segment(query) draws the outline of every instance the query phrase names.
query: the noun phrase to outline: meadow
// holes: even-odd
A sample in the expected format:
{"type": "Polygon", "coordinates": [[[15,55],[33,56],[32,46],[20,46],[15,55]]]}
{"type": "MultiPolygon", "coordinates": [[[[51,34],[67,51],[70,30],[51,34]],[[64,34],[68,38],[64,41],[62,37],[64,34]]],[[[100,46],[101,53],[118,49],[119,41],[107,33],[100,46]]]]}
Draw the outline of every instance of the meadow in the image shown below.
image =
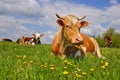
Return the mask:
{"type": "Polygon", "coordinates": [[[120,80],[120,49],[118,48],[101,48],[101,53],[107,58],[105,59],[97,59],[99,58],[92,56],[90,53],[86,58],[77,60],[73,58],[67,58],[63,60],[59,59],[59,58],[54,56],[50,56],[51,45],[44,44],[40,45],[33,45],[35,46],[29,45],[19,45],[15,43],[4,42],[0,42],[0,80],[120,80]]]}

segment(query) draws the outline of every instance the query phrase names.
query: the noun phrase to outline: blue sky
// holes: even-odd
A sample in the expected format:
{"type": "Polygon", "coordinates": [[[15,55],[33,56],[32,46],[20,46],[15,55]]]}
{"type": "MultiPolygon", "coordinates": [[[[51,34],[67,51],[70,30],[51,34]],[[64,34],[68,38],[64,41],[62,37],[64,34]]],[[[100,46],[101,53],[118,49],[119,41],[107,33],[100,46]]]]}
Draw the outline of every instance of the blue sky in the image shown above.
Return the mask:
{"type": "Polygon", "coordinates": [[[63,16],[71,14],[79,17],[84,16],[86,16],[85,20],[89,22],[89,26],[84,29],[81,29],[81,32],[86,34],[89,35],[100,35],[109,28],[111,27],[115,28],[117,32],[120,32],[120,9],[120,0],[0,0],[0,40],[1,42],[2,38],[9,38],[15,41],[20,37],[23,36],[32,36],[33,33],[44,33],[45,35],[45,36],[41,38],[41,42],[44,43],[51,43],[53,38],[59,27],[56,23],[57,18],[54,13],[58,13],[58,14],[63,16]]]}
{"type": "Polygon", "coordinates": [[[109,0],[99,0],[101,1],[97,0],[67,0],[73,3],[81,4],[85,4],[89,6],[92,6],[97,8],[104,9],[105,6],[109,7],[110,5],[111,7],[111,4],[109,0]]]}

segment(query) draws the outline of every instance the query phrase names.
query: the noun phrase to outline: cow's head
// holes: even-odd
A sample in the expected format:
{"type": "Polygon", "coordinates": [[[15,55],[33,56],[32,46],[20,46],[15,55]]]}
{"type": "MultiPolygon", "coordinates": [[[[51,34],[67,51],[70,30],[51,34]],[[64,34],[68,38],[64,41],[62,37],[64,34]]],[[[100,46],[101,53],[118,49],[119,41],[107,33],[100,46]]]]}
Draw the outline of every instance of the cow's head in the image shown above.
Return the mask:
{"type": "Polygon", "coordinates": [[[81,44],[83,41],[83,39],[80,34],[80,29],[85,27],[89,24],[88,23],[87,21],[83,21],[81,20],[85,18],[85,16],[81,17],[83,18],[79,18],[77,17],[72,15],[68,15],[63,17],[58,15],[58,14],[55,15],[58,17],[57,24],[61,26],[60,27],[64,30],[61,30],[64,32],[62,32],[65,38],[73,44],[81,44]]]}
{"type": "Polygon", "coordinates": [[[40,40],[41,37],[45,35],[44,34],[40,34],[39,33],[35,34],[32,34],[36,40],[40,40]]]}

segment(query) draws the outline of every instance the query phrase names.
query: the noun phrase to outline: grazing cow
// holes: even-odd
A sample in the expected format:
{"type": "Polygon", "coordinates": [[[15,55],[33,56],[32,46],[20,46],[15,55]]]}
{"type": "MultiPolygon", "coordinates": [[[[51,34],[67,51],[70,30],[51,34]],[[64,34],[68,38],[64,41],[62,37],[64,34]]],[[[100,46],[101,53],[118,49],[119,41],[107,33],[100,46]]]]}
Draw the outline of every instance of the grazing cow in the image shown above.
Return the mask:
{"type": "Polygon", "coordinates": [[[2,41],[9,42],[14,42],[12,40],[7,38],[3,38],[2,41]]]}
{"type": "Polygon", "coordinates": [[[110,48],[111,44],[112,44],[112,40],[110,35],[106,35],[104,38],[105,46],[109,48],[110,48]]]}
{"type": "Polygon", "coordinates": [[[100,58],[102,58],[102,55],[100,53],[99,47],[95,39],[87,37],[87,36],[81,33],[80,34],[80,29],[85,27],[89,24],[88,23],[87,21],[83,21],[81,20],[85,18],[85,16],[84,16],[81,18],[75,17],[77,16],[69,15],[62,17],[57,14],[56,15],[58,18],[57,22],[59,26],[60,26],[58,31],[53,40],[52,47],[51,55],[56,55],[63,59],[67,56],[70,55],[77,55],[79,52],[79,55],[86,55],[88,51],[89,52],[96,52],[97,56],[100,58]],[[68,53],[69,52],[71,53],[68,53]]]}
{"type": "Polygon", "coordinates": [[[40,34],[36,33],[38,34],[31,34],[35,37],[25,37],[23,35],[21,39],[20,37],[16,42],[16,43],[21,44],[29,44],[33,45],[37,44],[41,44],[40,38],[45,34],[40,34]]]}

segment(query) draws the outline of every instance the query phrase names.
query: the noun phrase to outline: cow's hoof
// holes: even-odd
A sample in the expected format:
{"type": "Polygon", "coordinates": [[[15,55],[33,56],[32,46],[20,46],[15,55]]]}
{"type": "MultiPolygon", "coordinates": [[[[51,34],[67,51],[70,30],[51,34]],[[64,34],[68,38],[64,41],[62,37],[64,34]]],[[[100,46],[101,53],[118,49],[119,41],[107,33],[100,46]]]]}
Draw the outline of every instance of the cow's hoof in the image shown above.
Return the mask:
{"type": "Polygon", "coordinates": [[[106,59],[106,57],[102,56],[101,59],[106,59]]]}

